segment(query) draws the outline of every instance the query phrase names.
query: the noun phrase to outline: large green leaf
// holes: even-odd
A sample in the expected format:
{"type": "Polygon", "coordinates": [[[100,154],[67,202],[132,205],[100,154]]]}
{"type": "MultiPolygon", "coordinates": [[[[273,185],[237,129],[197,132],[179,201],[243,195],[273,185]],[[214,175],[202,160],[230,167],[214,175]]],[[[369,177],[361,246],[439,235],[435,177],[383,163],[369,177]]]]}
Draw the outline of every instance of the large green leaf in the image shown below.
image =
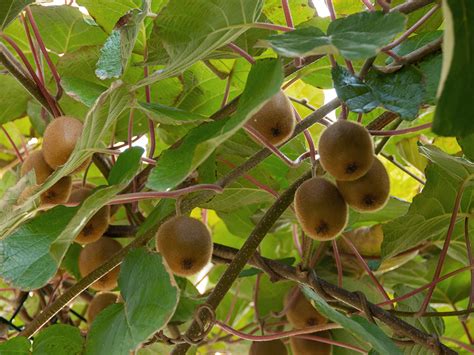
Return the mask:
{"type": "Polygon", "coordinates": [[[109,306],[96,317],[89,331],[86,346],[85,354],[106,354],[127,355],[153,334],[165,326],[172,316],[177,306],[179,298],[179,290],[172,276],[163,264],[161,256],[144,248],[131,250],[125,259],[121,267],[118,283],[124,302],[109,306]]]}
{"type": "Polygon", "coordinates": [[[278,91],[283,80],[282,66],[280,61],[272,59],[258,61],[254,66],[249,75],[246,87],[239,102],[237,110],[234,115],[226,119],[205,123],[191,130],[183,140],[179,146],[168,149],[160,158],[160,163],[151,171],[147,186],[155,190],[166,190],[175,186],[182,181],[214,151],[214,149],[240,129],[248,118],[278,91]]]}
{"type": "Polygon", "coordinates": [[[396,12],[385,14],[381,12],[362,12],[332,21],[327,30],[327,36],[319,28],[311,27],[304,27],[284,34],[271,36],[269,38],[270,46],[281,55],[291,57],[301,57],[313,54],[329,54],[339,53],[344,57],[352,60],[369,58],[375,55],[382,47],[390,42],[399,32],[403,31],[406,19],[404,15],[396,12]]]}
{"type": "Polygon", "coordinates": [[[443,0],[443,9],[445,20],[445,29],[443,51],[443,62],[440,85],[438,92],[440,94],[433,123],[433,131],[439,135],[450,136],[465,136],[474,132],[474,126],[472,122],[473,111],[472,106],[468,104],[472,98],[471,93],[474,80],[474,71],[465,69],[472,67],[474,60],[474,44],[472,39],[474,35],[474,2],[469,0],[443,0]]]}
{"type": "Polygon", "coordinates": [[[71,52],[83,46],[102,45],[106,38],[105,32],[99,27],[86,22],[83,15],[78,8],[64,5],[62,6],[31,6],[32,12],[39,29],[42,38],[47,48],[59,54],[71,52]]]}
{"type": "Polygon", "coordinates": [[[0,343],[0,354],[5,355],[29,355],[31,354],[30,350],[31,346],[30,341],[26,337],[20,336],[16,336],[4,342],[0,343]]]}
{"type": "Polygon", "coordinates": [[[101,50],[101,54],[97,64],[96,75],[101,79],[117,78],[122,76],[129,61],[141,27],[145,18],[149,11],[150,4],[150,0],[144,0],[141,9],[135,9],[131,10],[119,19],[113,30],[101,50]]]}
{"type": "Polygon", "coordinates": [[[16,18],[23,9],[25,7],[30,4],[34,2],[34,0],[2,0],[0,4],[0,30],[3,31],[10,23],[12,21],[16,18]]]}
{"type": "Polygon", "coordinates": [[[0,125],[26,115],[27,104],[30,96],[27,92],[13,77],[8,74],[0,74],[0,125]]]}
{"type": "Polygon", "coordinates": [[[376,325],[371,323],[360,316],[356,316],[348,317],[337,311],[333,308],[320,296],[307,286],[303,286],[303,291],[307,297],[314,301],[316,309],[323,315],[334,322],[339,324],[357,338],[372,345],[373,348],[381,354],[390,354],[392,355],[401,354],[401,352],[387,335],[376,325]]]}
{"type": "Polygon", "coordinates": [[[151,35],[149,53],[151,58],[150,62],[153,63],[153,57],[167,55],[168,63],[164,69],[156,72],[140,82],[139,86],[146,85],[155,81],[177,75],[196,62],[204,58],[216,49],[225,45],[234,40],[242,34],[259,18],[263,2],[262,0],[217,0],[210,2],[206,0],[170,0],[167,6],[163,9],[155,20],[153,30],[151,35]]]}
{"type": "Polygon", "coordinates": [[[60,324],[56,324],[42,330],[34,339],[33,346],[33,355],[60,355],[64,354],[73,355],[78,355],[82,353],[82,351],[84,340],[79,329],[70,325],[60,324]]]}
{"type": "MultiPolygon", "coordinates": [[[[427,181],[421,193],[415,197],[406,215],[398,218],[384,225],[384,240],[382,246],[382,257],[387,258],[406,250],[426,240],[438,237],[445,237],[453,209],[456,195],[462,184],[473,177],[469,162],[460,158],[455,158],[433,148],[424,147],[423,152],[433,162],[426,168],[426,177],[427,181]]],[[[465,217],[469,216],[473,205],[474,187],[468,184],[464,191],[458,215],[458,223],[465,217]]]]}
{"type": "Polygon", "coordinates": [[[414,119],[417,115],[420,107],[425,97],[425,93],[423,77],[419,70],[415,69],[414,67],[408,66],[394,73],[386,74],[373,70],[369,71],[365,83],[357,77],[338,65],[332,71],[335,88],[339,98],[345,102],[351,111],[359,113],[366,113],[371,111],[378,106],[382,106],[388,110],[397,113],[403,118],[409,120],[414,119]]]}

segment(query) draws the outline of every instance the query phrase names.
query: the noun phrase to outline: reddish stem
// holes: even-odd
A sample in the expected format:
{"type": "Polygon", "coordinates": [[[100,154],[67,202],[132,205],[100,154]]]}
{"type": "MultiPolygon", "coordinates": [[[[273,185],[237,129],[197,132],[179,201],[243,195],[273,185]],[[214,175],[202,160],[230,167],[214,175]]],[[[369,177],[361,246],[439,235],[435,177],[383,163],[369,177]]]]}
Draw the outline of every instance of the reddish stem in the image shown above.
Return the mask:
{"type": "Polygon", "coordinates": [[[255,64],[255,60],[251,55],[241,48],[232,42],[228,44],[228,47],[245,59],[251,64],[255,64]]]}
{"type": "Polygon", "coordinates": [[[221,108],[223,108],[227,103],[229,97],[231,84],[233,74],[233,70],[232,69],[228,76],[226,81],[226,85],[222,102],[221,104],[221,108]]]}
{"type": "Polygon", "coordinates": [[[129,203],[146,199],[167,198],[177,198],[183,195],[198,191],[205,191],[203,190],[213,191],[217,193],[221,193],[224,191],[222,187],[218,185],[210,184],[200,184],[176,190],[164,192],[148,191],[150,192],[141,192],[125,194],[118,195],[112,200],[107,204],[113,205],[129,203]]]}
{"type": "Polygon", "coordinates": [[[262,341],[268,341],[280,339],[292,336],[308,334],[329,330],[334,329],[339,329],[342,327],[338,324],[325,324],[309,327],[302,329],[298,329],[289,331],[285,331],[277,333],[261,336],[257,336],[244,333],[229,326],[224,323],[217,320],[215,325],[222,329],[228,333],[236,336],[242,339],[259,342],[262,341]]]}
{"type": "Polygon", "coordinates": [[[41,62],[38,54],[37,49],[33,41],[29,27],[27,22],[22,12],[21,17],[21,18],[25,31],[29,44],[31,50],[33,55],[34,60],[37,70],[37,74],[42,84],[44,84],[44,77],[43,75],[41,62]]]}
{"type": "Polygon", "coordinates": [[[404,58],[398,55],[394,52],[391,50],[385,50],[384,52],[395,60],[395,62],[399,63],[403,62],[404,58]]]}
{"type": "Polygon", "coordinates": [[[357,118],[357,122],[360,123],[362,122],[363,114],[364,113],[359,113],[357,118]]]}
{"type": "Polygon", "coordinates": [[[469,264],[472,269],[471,270],[471,289],[468,304],[466,308],[468,309],[472,308],[474,296],[474,258],[469,237],[469,219],[470,218],[466,217],[464,222],[464,234],[466,246],[467,255],[469,260],[469,264]]]}
{"type": "Polygon", "coordinates": [[[294,28],[292,27],[285,26],[269,23],[265,23],[257,22],[252,24],[252,27],[255,28],[265,29],[270,30],[286,32],[290,32],[294,30],[294,28]]]}
{"type": "Polygon", "coordinates": [[[343,270],[340,255],[337,244],[336,240],[332,240],[332,245],[334,258],[335,258],[338,275],[338,286],[342,288],[343,282],[343,270]]]}
{"type": "Polygon", "coordinates": [[[298,225],[296,224],[292,224],[292,235],[294,244],[300,257],[303,258],[303,249],[299,239],[298,230],[298,225]]]}
{"type": "Polygon", "coordinates": [[[281,1],[283,10],[284,13],[287,26],[291,28],[294,28],[294,26],[291,11],[290,9],[288,0],[283,0],[281,1]]]}
{"type": "Polygon", "coordinates": [[[207,226],[208,222],[208,210],[204,208],[202,209],[201,210],[201,219],[203,224],[207,226]]]}
{"type": "Polygon", "coordinates": [[[471,353],[474,353],[474,348],[460,341],[449,337],[443,336],[441,338],[442,340],[451,342],[466,350],[471,353]]]}
{"type": "MultiPolygon", "coordinates": [[[[469,306],[466,310],[467,313],[462,316],[458,317],[458,321],[459,320],[464,331],[468,339],[470,344],[473,344],[473,340],[471,335],[467,324],[466,323],[467,318],[468,318],[470,313],[472,313],[473,312],[469,312],[469,306]]],[[[455,304],[453,302],[451,305],[455,312],[457,312],[459,311],[455,304]]]]}
{"type": "Polygon", "coordinates": [[[423,130],[431,127],[433,123],[428,123],[417,126],[406,128],[407,129],[389,130],[384,131],[378,130],[369,130],[369,133],[374,136],[392,136],[401,135],[409,133],[411,133],[423,130]]]}
{"type": "Polygon", "coordinates": [[[262,275],[261,273],[260,273],[256,275],[256,279],[254,287],[253,301],[254,305],[254,312],[255,318],[260,328],[262,335],[264,335],[264,321],[261,319],[258,304],[259,290],[260,286],[260,282],[262,275]]]}
{"type": "MultiPolygon", "coordinates": [[[[152,159],[155,153],[156,141],[155,132],[155,128],[153,120],[149,117],[148,118],[148,122],[150,138],[150,143],[149,141],[150,147],[148,157],[152,159]]],[[[151,103],[151,89],[150,85],[145,85],[145,93],[146,101],[147,103],[151,103]]],[[[145,64],[144,69],[144,78],[147,78],[149,74],[148,68],[145,64]]],[[[145,48],[145,54],[144,56],[146,61],[148,54],[148,50],[149,49],[145,48]]]]}
{"type": "Polygon", "coordinates": [[[405,40],[413,33],[423,24],[441,7],[438,3],[417,21],[404,33],[398,38],[383,48],[381,49],[384,51],[389,50],[399,45],[405,40]]]}
{"type": "MultiPolygon", "coordinates": [[[[303,129],[303,133],[307,142],[309,149],[311,162],[313,169],[316,167],[317,160],[316,159],[316,150],[314,142],[310,133],[308,129],[305,129],[304,131],[303,129]]],[[[296,108],[293,107],[293,109],[295,116],[297,122],[301,122],[301,118],[296,109],[296,108]]]]}
{"type": "Polygon", "coordinates": [[[377,0],[377,2],[382,8],[385,13],[389,12],[390,10],[390,5],[384,0],[377,0]]]}
{"type": "MultiPolygon", "coordinates": [[[[342,238],[351,249],[358,260],[360,264],[364,269],[372,280],[377,289],[378,289],[383,297],[386,301],[390,301],[390,298],[385,290],[368,266],[364,259],[360,254],[357,249],[354,245],[351,240],[343,235],[341,235],[342,238]]],[[[393,307],[392,303],[391,306],[393,307]]]]}
{"type": "Polygon", "coordinates": [[[3,125],[2,124],[1,128],[8,140],[12,146],[15,152],[15,154],[20,162],[23,163],[23,158],[20,152],[16,146],[13,140],[3,125]]]}
{"type": "MultiPolygon", "coordinates": [[[[469,182],[474,176],[469,176],[461,185],[456,196],[452,213],[446,237],[444,243],[436,268],[435,272],[433,276],[433,281],[439,278],[446,258],[449,246],[456,222],[457,217],[460,206],[463,193],[466,186],[469,182]]],[[[435,284],[428,289],[427,294],[419,311],[418,314],[423,314],[426,310],[428,306],[435,288],[435,284]]]]}
{"type": "Polygon", "coordinates": [[[59,74],[56,69],[55,65],[52,62],[48,52],[42,39],[37,25],[34,19],[34,17],[29,7],[26,7],[25,9],[29,21],[31,25],[36,38],[38,44],[50,69],[53,76],[55,80],[57,88],[56,99],[58,101],[61,97],[63,92],[61,84],[61,80],[59,74]]]}
{"type": "Polygon", "coordinates": [[[331,21],[333,21],[337,18],[336,17],[334,6],[332,0],[325,0],[326,2],[327,7],[329,12],[331,21]]]}
{"type": "Polygon", "coordinates": [[[49,93],[46,88],[41,82],[36,73],[23,52],[15,42],[14,40],[4,33],[0,33],[0,34],[16,52],[22,61],[31,77],[37,86],[41,93],[48,103],[51,111],[55,117],[61,116],[61,114],[52,97],[49,93]]]}
{"type": "Polygon", "coordinates": [[[377,306],[383,306],[388,304],[392,304],[398,302],[408,299],[413,296],[423,291],[428,288],[432,287],[438,283],[465,271],[472,270],[474,269],[474,267],[468,266],[465,267],[461,268],[451,272],[429,283],[411,291],[404,295],[391,299],[392,300],[382,302],[377,304],[377,306]]]}

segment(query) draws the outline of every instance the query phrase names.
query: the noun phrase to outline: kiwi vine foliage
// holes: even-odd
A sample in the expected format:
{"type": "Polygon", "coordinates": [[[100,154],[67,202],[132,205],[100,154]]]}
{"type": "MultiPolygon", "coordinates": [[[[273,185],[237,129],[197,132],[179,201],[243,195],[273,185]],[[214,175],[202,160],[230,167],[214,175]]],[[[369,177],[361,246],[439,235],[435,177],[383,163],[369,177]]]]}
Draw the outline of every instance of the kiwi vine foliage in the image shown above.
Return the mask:
{"type": "Polygon", "coordinates": [[[474,5],[470,0],[391,0],[389,14],[382,11],[383,2],[330,0],[336,19],[320,17],[309,0],[79,0],[51,7],[34,0],[2,0],[0,4],[0,339],[0,354],[129,354],[182,354],[190,344],[170,345],[160,333],[189,340],[196,336],[196,312],[203,303],[215,308],[212,330],[188,352],[248,354],[252,336],[276,334],[294,330],[286,323],[276,326],[287,296],[298,280],[318,311],[336,325],[330,331],[333,355],[360,352],[432,354],[437,344],[428,338],[433,335],[453,351],[463,354],[474,352],[473,272],[474,126],[472,105],[474,5]],[[370,130],[378,157],[390,175],[390,198],[384,208],[369,214],[350,209],[344,236],[355,241],[368,232],[372,244],[362,246],[365,269],[340,236],[334,244],[314,241],[310,251],[291,205],[296,184],[311,170],[311,159],[298,159],[316,143],[328,122],[324,116],[359,121],[370,130]],[[165,198],[173,189],[198,189],[176,200],[182,211],[208,224],[214,244],[213,263],[198,275],[184,278],[172,274],[155,247],[154,235],[162,222],[175,213],[175,199],[165,198]],[[35,174],[20,176],[21,160],[42,147],[42,136],[56,109],[83,122],[83,132],[67,163],[55,171],[41,187],[35,187],[35,174]],[[298,116],[306,120],[296,125],[297,134],[278,149],[288,158],[286,163],[249,136],[243,125],[282,88],[291,100],[298,116]],[[113,213],[106,235],[122,243],[122,250],[85,278],[77,264],[82,247],[73,240],[93,215],[108,203],[113,213]],[[38,197],[65,176],[98,186],[79,206],[61,205],[45,210],[38,197]],[[122,301],[105,308],[90,325],[81,318],[96,291],[88,286],[121,263],[116,292],[122,301]],[[381,313],[375,325],[364,311],[354,315],[353,295],[345,291],[362,291],[369,303],[380,304],[387,298],[401,298],[394,308],[402,333],[381,313]],[[296,271],[311,265],[319,278],[346,298],[336,306],[296,271]],[[412,326],[412,343],[392,341],[412,326]],[[230,338],[226,333],[237,330],[246,334],[230,338]],[[78,167],[91,159],[90,167],[78,172],[78,167]],[[426,288],[438,274],[447,276],[426,288]],[[253,256],[256,247],[267,262],[253,256]],[[424,306],[425,316],[413,316],[424,306]],[[310,142],[301,130],[308,127],[310,142]],[[327,99],[334,92],[340,101],[327,99]]]}

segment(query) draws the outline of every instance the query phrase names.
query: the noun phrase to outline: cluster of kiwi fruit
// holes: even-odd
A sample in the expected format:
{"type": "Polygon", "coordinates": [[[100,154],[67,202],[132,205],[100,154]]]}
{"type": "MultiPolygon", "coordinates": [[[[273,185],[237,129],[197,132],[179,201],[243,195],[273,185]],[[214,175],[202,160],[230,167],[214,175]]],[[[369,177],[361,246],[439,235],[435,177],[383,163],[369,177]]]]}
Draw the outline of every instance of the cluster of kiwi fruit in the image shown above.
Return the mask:
{"type": "MultiPolygon", "coordinates": [[[[25,160],[21,168],[21,177],[34,169],[37,183],[39,185],[43,184],[54,171],[68,160],[83,130],[83,126],[81,122],[74,118],[66,116],[61,116],[54,119],[47,127],[44,133],[42,149],[31,153],[25,160]]],[[[69,175],[62,178],[55,184],[41,195],[41,202],[44,204],[59,204],[67,202],[72,188],[72,179],[69,175]]]]}
{"type": "MultiPolygon", "coordinates": [[[[304,295],[298,288],[293,288],[288,293],[285,298],[286,317],[290,325],[296,329],[301,329],[313,326],[326,324],[328,320],[316,310],[304,295]]],[[[332,346],[329,344],[306,339],[292,335],[289,340],[290,347],[294,355],[326,355],[331,354],[332,346]]],[[[278,339],[276,340],[259,342],[255,341],[251,344],[249,355],[264,355],[268,354],[277,355],[287,355],[288,351],[282,340],[278,339]]],[[[315,333],[318,337],[330,338],[330,333],[327,331],[315,333]]]]}
{"type": "Polygon", "coordinates": [[[257,131],[268,142],[276,146],[280,145],[290,138],[293,134],[296,123],[293,107],[288,97],[281,90],[271,98],[246,122],[246,126],[250,127],[257,131]]]}
{"type": "Polygon", "coordinates": [[[347,224],[348,216],[348,205],[357,211],[366,212],[375,212],[385,205],[389,197],[390,183],[388,174],[382,163],[375,157],[373,144],[370,134],[366,128],[359,124],[348,120],[339,120],[323,131],[319,141],[318,148],[321,167],[335,179],[334,183],[323,177],[317,176],[305,181],[296,191],[294,202],[296,215],[304,232],[313,239],[323,241],[334,239],[341,233],[347,224]]]}

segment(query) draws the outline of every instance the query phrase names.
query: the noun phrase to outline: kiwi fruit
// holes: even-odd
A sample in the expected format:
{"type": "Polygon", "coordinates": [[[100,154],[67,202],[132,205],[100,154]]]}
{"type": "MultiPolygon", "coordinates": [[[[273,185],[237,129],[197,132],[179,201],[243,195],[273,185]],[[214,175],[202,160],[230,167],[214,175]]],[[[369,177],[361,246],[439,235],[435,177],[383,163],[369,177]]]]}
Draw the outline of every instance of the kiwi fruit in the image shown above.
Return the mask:
{"type": "Polygon", "coordinates": [[[294,201],[294,205],[297,218],[304,232],[313,239],[321,241],[331,240],[338,236],[345,226],[348,218],[348,208],[344,199],[334,184],[324,178],[318,177],[313,177],[302,184],[296,191],[294,201]]]}
{"type": "Polygon", "coordinates": [[[309,301],[299,289],[292,289],[287,295],[285,299],[285,309],[287,309],[286,316],[289,323],[295,328],[300,329],[308,327],[327,323],[327,319],[316,310],[309,301]]]}
{"type": "Polygon", "coordinates": [[[109,292],[105,292],[96,294],[90,303],[87,310],[86,318],[89,324],[93,322],[93,321],[100,312],[108,306],[112,304],[116,303],[118,297],[116,294],[109,292]]]}
{"type": "Polygon", "coordinates": [[[287,355],[288,353],[287,349],[283,342],[279,339],[267,341],[252,342],[251,347],[250,345],[249,355],[287,355]]]}
{"type": "Polygon", "coordinates": [[[385,168],[379,159],[375,158],[371,167],[367,173],[358,179],[351,181],[337,181],[337,185],[340,192],[348,204],[355,210],[363,212],[370,212],[378,210],[384,207],[388,200],[390,189],[390,183],[389,176],[385,168]]]}
{"type": "MultiPolygon", "coordinates": [[[[34,168],[36,179],[36,183],[39,185],[43,184],[54,171],[45,161],[42,149],[31,153],[22,165],[20,173],[22,177],[34,168]]],[[[67,176],[62,178],[50,188],[48,190],[41,194],[41,202],[44,204],[58,204],[65,203],[68,199],[71,193],[72,181],[71,177],[67,176]]]]}
{"type": "Polygon", "coordinates": [[[196,219],[186,216],[177,216],[163,223],[158,230],[156,237],[157,248],[174,274],[181,276],[189,276],[195,274],[205,267],[211,259],[213,247],[211,236],[208,229],[203,223],[196,219]]]}
{"type": "Polygon", "coordinates": [[[60,166],[66,163],[75,147],[82,133],[83,127],[82,122],[72,117],[66,116],[60,116],[51,121],[45,130],[43,138],[43,145],[44,159],[51,168],[56,169],[60,166]]]}
{"type": "Polygon", "coordinates": [[[296,122],[292,105],[290,101],[281,89],[278,93],[273,96],[270,100],[266,102],[262,108],[258,111],[247,121],[247,125],[259,132],[269,142],[277,146],[283,143],[293,135],[296,122]]]}
{"type": "MultiPolygon", "coordinates": [[[[351,241],[357,250],[362,256],[369,257],[380,257],[381,253],[381,247],[383,240],[383,232],[381,223],[370,227],[363,227],[352,230],[348,232],[344,233],[344,236],[351,241]]],[[[352,248],[343,240],[338,240],[338,245],[340,249],[343,253],[349,254],[353,254],[352,248]]]]}
{"type": "MultiPolygon", "coordinates": [[[[290,346],[294,355],[327,355],[331,354],[332,350],[332,345],[330,344],[320,342],[312,340],[300,338],[294,336],[290,338],[290,346]]],[[[321,337],[330,338],[330,333],[326,331],[327,332],[322,332],[314,333],[315,336],[321,337]]]]}
{"type": "MultiPolygon", "coordinates": [[[[91,218],[86,224],[81,231],[76,237],[75,241],[81,244],[88,244],[96,241],[104,234],[108,227],[110,218],[110,206],[104,206],[94,215],[91,218]]],[[[74,184],[71,194],[69,198],[69,203],[80,203],[88,197],[91,193],[93,188],[89,186],[83,186],[80,184],[74,184]]]]}
{"type": "MultiPolygon", "coordinates": [[[[121,250],[122,247],[120,243],[113,239],[103,237],[96,241],[87,245],[81,250],[78,261],[79,265],[79,270],[82,277],[84,277],[100,266],[116,253],[121,250]]],[[[93,283],[90,288],[100,291],[110,291],[116,287],[120,269],[119,265],[94,283],[93,283]]]]}
{"type": "Polygon", "coordinates": [[[354,180],[364,175],[371,168],[374,158],[374,150],[372,140],[370,135],[366,128],[359,124],[348,120],[339,120],[325,129],[320,137],[318,145],[318,150],[322,167],[330,174],[338,180],[345,181],[354,180]]]}

